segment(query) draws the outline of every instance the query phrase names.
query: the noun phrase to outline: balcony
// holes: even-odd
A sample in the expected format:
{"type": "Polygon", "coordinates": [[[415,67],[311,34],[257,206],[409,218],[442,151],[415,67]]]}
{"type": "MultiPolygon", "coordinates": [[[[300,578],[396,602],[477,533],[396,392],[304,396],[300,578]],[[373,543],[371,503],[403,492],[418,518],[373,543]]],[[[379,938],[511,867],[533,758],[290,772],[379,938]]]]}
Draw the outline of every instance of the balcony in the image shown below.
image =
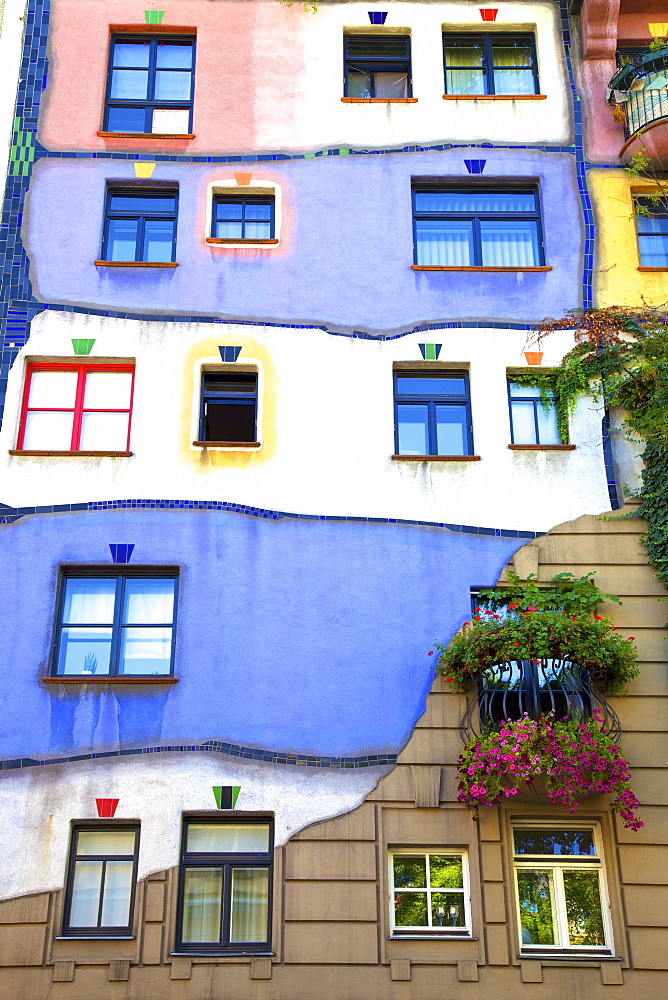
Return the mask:
{"type": "Polygon", "coordinates": [[[629,64],[622,67],[611,80],[608,86],[608,101],[615,109],[615,121],[624,126],[626,140],[620,151],[620,156],[626,163],[634,152],[642,152],[651,158],[655,166],[664,169],[668,166],[668,44],[662,47],[644,52],[629,64]]]}
{"type": "Polygon", "coordinates": [[[596,712],[597,727],[617,744],[621,736],[619,717],[595,688],[589,671],[567,660],[546,659],[504,662],[485,667],[478,678],[476,692],[461,720],[461,734],[465,743],[485,732],[496,729],[503,720],[520,720],[526,713],[533,721],[552,713],[555,719],[567,719],[574,723],[586,722],[596,712]]]}

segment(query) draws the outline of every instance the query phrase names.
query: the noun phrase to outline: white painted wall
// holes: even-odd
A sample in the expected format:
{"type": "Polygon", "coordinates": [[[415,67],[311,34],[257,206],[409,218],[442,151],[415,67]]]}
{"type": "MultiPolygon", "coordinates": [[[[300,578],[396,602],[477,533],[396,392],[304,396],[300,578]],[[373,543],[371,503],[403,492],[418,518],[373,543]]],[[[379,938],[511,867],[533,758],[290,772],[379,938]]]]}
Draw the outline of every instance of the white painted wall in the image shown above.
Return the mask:
{"type": "Polygon", "coordinates": [[[64,887],[72,821],[97,819],[95,797],[119,798],[116,819],[140,820],[141,828],[138,878],[178,865],[183,811],[216,811],[212,785],[242,786],[236,808],[244,812],[275,812],[275,843],[278,847],[306,826],[347,812],[359,806],[391,767],[387,766],[345,770],[309,768],[240,760],[209,753],[164,753],[4,771],[0,777],[0,837],[4,846],[4,859],[0,871],[0,900],[64,887]]]}
{"type": "MultiPolygon", "coordinates": [[[[572,518],[609,509],[601,443],[601,410],[589,397],[582,397],[571,423],[571,439],[578,447],[572,452],[514,452],[509,450],[510,434],[505,368],[524,365],[525,332],[479,329],[433,331],[384,342],[334,336],[315,330],[137,321],[46,311],[33,321],[31,338],[10,371],[0,447],[0,501],[13,506],[51,504],[122,498],[216,499],[298,513],[389,517],[541,531],[572,518]],[[137,358],[130,458],[45,457],[9,456],[8,450],[16,447],[26,357],[72,358],[71,337],[96,339],[91,357],[137,358]],[[480,462],[420,463],[394,461],[393,362],[421,361],[419,342],[442,342],[440,361],[470,365],[474,447],[480,462]],[[256,361],[264,373],[262,449],[232,457],[192,447],[192,433],[198,402],[194,373],[200,360],[218,356],[218,344],[244,345],[239,360],[256,361]]],[[[557,364],[574,341],[565,331],[549,338],[543,365],[557,364]]]]}
{"type": "MultiPolygon", "coordinates": [[[[256,81],[256,144],[259,149],[279,150],[295,148],[314,149],[333,145],[368,148],[443,141],[468,142],[487,141],[505,144],[542,143],[566,144],[571,141],[570,92],[563,53],[558,5],[554,3],[495,2],[498,13],[496,22],[482,22],[479,10],[481,3],[353,3],[321,5],[314,16],[292,10],[299,17],[305,61],[294,84],[301,99],[286,98],[284,88],[273,86],[271,78],[256,81]],[[444,79],[442,31],[503,32],[514,31],[535,33],[541,94],[547,95],[546,101],[443,101],[444,79]],[[371,34],[398,28],[407,28],[411,36],[413,91],[418,103],[405,105],[355,105],[343,103],[343,35],[359,28],[371,34]],[[385,28],[370,26],[368,10],[388,10],[385,28]]],[[[258,65],[262,65],[261,49],[268,43],[262,34],[257,35],[258,65]]]]}
{"type": "Polygon", "coordinates": [[[21,59],[21,52],[25,13],[27,6],[25,0],[5,0],[0,25],[0,176],[4,193],[4,180],[8,167],[8,160],[11,143],[16,95],[21,59]]]}

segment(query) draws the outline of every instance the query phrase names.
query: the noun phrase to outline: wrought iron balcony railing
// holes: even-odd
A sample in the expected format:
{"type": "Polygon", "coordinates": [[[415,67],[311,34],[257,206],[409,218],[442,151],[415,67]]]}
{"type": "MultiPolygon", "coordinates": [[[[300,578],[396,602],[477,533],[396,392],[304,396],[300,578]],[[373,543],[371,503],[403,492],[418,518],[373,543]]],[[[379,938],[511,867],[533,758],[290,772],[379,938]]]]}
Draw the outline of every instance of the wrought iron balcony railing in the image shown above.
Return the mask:
{"type": "Polygon", "coordinates": [[[569,661],[557,659],[537,661],[515,661],[498,664],[485,668],[478,685],[478,689],[461,720],[462,739],[467,743],[480,733],[494,729],[504,720],[519,720],[526,713],[532,720],[552,712],[557,720],[566,718],[574,722],[587,721],[596,710],[600,729],[617,742],[621,736],[621,728],[618,716],[594,687],[588,671],[569,661]]]}
{"type": "Polygon", "coordinates": [[[668,120],[668,45],[642,53],[618,71],[608,85],[608,98],[611,104],[624,109],[624,127],[627,140],[648,127],[663,120],[668,120]]]}

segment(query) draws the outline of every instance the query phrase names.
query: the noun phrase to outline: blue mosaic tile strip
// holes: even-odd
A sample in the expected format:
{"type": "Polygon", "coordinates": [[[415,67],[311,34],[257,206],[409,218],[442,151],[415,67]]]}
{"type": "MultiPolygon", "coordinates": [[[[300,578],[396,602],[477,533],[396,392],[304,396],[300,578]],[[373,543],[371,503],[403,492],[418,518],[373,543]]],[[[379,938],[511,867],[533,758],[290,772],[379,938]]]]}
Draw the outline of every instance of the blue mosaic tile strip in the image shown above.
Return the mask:
{"type": "Polygon", "coordinates": [[[196,501],[165,499],[126,499],[117,500],[93,501],[82,503],[13,508],[0,503],[0,525],[7,525],[26,515],[35,514],[130,509],[172,509],[225,511],[268,520],[279,520],[286,518],[321,521],[356,522],[408,525],[422,527],[440,528],[459,533],[499,537],[535,539],[542,536],[544,532],[539,532],[465,525],[450,523],[394,518],[334,515],[302,514],[255,507],[223,501],[196,501]]]}
{"type": "Polygon", "coordinates": [[[392,766],[396,764],[397,755],[393,754],[352,757],[319,756],[267,751],[214,740],[209,740],[201,744],[144,747],[42,759],[24,758],[8,759],[0,762],[0,770],[7,770],[91,760],[174,752],[215,753],[228,756],[270,763],[329,769],[357,769],[378,766],[392,766]]]}

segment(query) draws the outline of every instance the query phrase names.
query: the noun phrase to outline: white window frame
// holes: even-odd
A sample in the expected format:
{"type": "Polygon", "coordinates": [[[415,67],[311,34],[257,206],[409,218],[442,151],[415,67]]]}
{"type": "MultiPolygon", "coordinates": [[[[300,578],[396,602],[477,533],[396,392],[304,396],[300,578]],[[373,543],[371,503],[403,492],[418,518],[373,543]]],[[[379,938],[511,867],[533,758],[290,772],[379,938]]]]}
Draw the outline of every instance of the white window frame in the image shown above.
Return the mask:
{"type": "MultiPolygon", "coordinates": [[[[388,899],[391,936],[396,937],[404,936],[413,938],[422,936],[431,937],[471,938],[471,910],[468,850],[449,846],[437,847],[406,847],[396,846],[388,850],[388,884],[389,888],[388,899]],[[428,888],[420,889],[416,887],[415,892],[425,892],[429,895],[434,892],[461,891],[464,908],[464,926],[459,927],[427,925],[413,927],[395,924],[394,897],[395,892],[394,879],[394,855],[405,857],[410,856],[424,858],[433,855],[452,857],[456,856],[462,858],[462,872],[463,890],[449,890],[441,888],[428,888]]],[[[431,906],[428,904],[428,919],[431,920],[431,906]]]]}
{"type": "Polygon", "coordinates": [[[584,822],[561,822],[557,820],[526,820],[512,822],[513,880],[519,947],[522,955],[577,953],[604,955],[614,954],[611,913],[600,825],[596,821],[584,822]],[[567,914],[563,877],[563,870],[594,871],[599,874],[599,888],[605,944],[601,945],[576,945],[569,942],[567,914]],[[522,940],[522,926],[517,876],[519,870],[551,870],[554,892],[553,923],[558,940],[553,944],[525,944],[522,940]],[[596,855],[515,855],[514,832],[525,829],[589,831],[593,834],[596,855]],[[560,861],[565,857],[572,858],[572,861],[560,861]]]}

